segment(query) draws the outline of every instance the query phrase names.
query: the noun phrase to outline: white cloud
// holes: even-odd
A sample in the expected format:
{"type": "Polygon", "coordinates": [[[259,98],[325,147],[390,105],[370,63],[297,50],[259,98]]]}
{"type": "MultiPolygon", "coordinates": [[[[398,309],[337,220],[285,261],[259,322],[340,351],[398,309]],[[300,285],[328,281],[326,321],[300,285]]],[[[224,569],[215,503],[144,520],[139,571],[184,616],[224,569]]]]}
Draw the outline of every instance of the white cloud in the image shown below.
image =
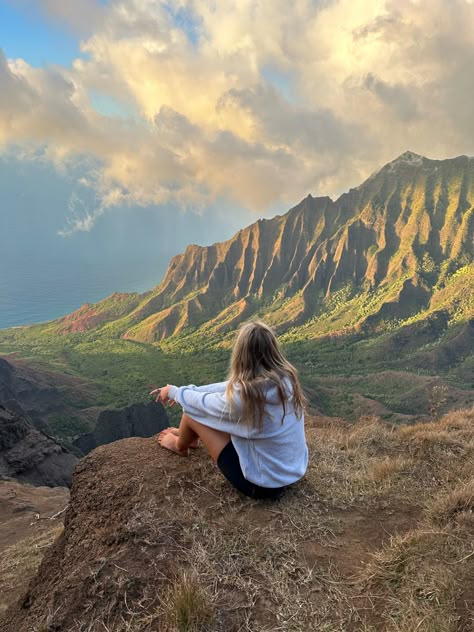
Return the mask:
{"type": "Polygon", "coordinates": [[[307,194],[336,194],[353,185],[407,148],[434,157],[473,152],[474,134],[472,69],[474,61],[474,6],[466,0],[296,0],[290,4],[284,0],[177,0],[173,3],[155,0],[112,1],[103,6],[90,0],[83,3],[41,0],[42,7],[57,19],[68,20],[80,33],[88,33],[81,44],[85,58],[76,59],[71,68],[33,68],[21,60],[0,60],[0,143],[43,147],[43,155],[61,166],[82,156],[94,160],[86,183],[97,193],[96,208],[71,211],[69,230],[88,230],[105,209],[121,204],[150,204],[176,200],[184,206],[201,208],[218,197],[227,197],[249,208],[261,210],[277,202],[292,203],[307,194]],[[123,105],[130,117],[124,120],[95,111],[90,100],[94,90],[123,105]],[[278,76],[289,78],[280,86],[278,76]]]}
{"type": "MultiPolygon", "coordinates": [[[[68,216],[66,226],[57,233],[61,236],[66,237],[76,232],[89,232],[93,227],[98,218],[105,212],[105,208],[101,205],[95,206],[93,212],[89,208],[89,204],[74,191],[71,195],[68,206],[69,215],[68,216]]],[[[83,186],[86,183],[82,182],[83,186]]]]}

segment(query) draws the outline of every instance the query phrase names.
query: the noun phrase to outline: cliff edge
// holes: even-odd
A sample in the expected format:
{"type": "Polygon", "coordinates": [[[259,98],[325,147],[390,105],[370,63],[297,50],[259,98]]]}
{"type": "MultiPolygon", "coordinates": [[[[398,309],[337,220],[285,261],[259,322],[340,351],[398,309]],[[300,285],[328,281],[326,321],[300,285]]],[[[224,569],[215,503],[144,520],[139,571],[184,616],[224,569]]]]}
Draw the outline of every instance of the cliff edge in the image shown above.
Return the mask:
{"type": "Polygon", "coordinates": [[[80,449],[83,454],[87,454],[98,446],[110,443],[118,440],[135,436],[146,438],[154,435],[170,425],[166,411],[161,402],[150,402],[148,403],[137,403],[121,409],[114,409],[104,410],[99,413],[94,430],[90,433],[81,436],[73,442],[74,446],[80,449]]]}
{"type": "Polygon", "coordinates": [[[105,630],[163,631],[314,630],[366,630],[371,629],[458,632],[473,629],[474,561],[472,550],[474,524],[474,409],[452,413],[433,423],[392,429],[371,416],[351,425],[321,418],[308,419],[308,439],[311,451],[310,468],[305,478],[277,502],[248,500],[231,489],[202,449],[194,450],[188,460],[162,450],[155,439],[130,438],[97,448],[78,463],[74,473],[70,504],[65,516],[64,531],[47,552],[25,595],[9,609],[0,624],[3,632],[105,630]]]}

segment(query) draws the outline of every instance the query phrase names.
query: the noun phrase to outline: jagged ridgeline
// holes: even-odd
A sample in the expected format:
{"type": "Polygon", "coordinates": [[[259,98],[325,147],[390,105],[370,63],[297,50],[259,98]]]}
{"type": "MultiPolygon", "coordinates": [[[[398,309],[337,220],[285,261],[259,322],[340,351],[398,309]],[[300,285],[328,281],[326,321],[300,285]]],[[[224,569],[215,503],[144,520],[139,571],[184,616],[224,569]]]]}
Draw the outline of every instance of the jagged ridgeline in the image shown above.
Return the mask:
{"type": "Polygon", "coordinates": [[[146,294],[115,295],[93,306],[86,306],[56,323],[63,332],[80,331],[103,327],[124,338],[142,342],[155,342],[167,339],[200,343],[206,339],[232,331],[244,320],[258,315],[273,324],[288,339],[347,331],[377,331],[432,312],[443,312],[449,322],[467,318],[473,313],[474,195],[474,159],[463,156],[447,160],[431,160],[407,151],[356,187],[334,201],[327,197],[308,197],[284,215],[258,221],[237,233],[230,240],[207,247],[192,245],[172,259],[162,283],[146,294]]]}

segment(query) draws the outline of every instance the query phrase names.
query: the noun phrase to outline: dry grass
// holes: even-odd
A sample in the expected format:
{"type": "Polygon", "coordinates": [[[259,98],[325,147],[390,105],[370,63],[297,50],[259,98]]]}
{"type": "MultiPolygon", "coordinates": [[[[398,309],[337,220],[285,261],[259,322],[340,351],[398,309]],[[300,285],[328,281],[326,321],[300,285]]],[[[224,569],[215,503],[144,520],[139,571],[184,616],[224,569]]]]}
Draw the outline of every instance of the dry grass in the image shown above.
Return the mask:
{"type": "Polygon", "coordinates": [[[381,483],[391,479],[396,476],[410,473],[414,466],[413,459],[396,455],[398,456],[386,456],[374,461],[371,468],[368,473],[368,478],[373,480],[376,483],[381,483]]]}
{"type": "MultiPolygon", "coordinates": [[[[474,609],[472,587],[469,596],[464,595],[466,580],[474,575],[474,452],[474,409],[452,412],[436,423],[415,425],[396,429],[393,447],[402,448],[410,455],[407,466],[410,471],[405,488],[408,498],[415,502],[416,498],[424,503],[424,511],[418,524],[408,533],[395,537],[371,558],[358,577],[360,591],[365,597],[364,619],[377,622],[365,628],[393,632],[455,632],[474,629],[474,609]]],[[[390,464],[393,460],[387,457],[388,478],[392,477],[390,464]]],[[[396,484],[391,491],[397,492],[396,484]]]]}
{"type": "Polygon", "coordinates": [[[313,430],[309,434],[315,449],[312,455],[314,464],[308,474],[308,478],[317,496],[334,506],[347,507],[361,499],[368,504],[375,502],[390,491],[405,496],[408,488],[412,486],[411,475],[415,467],[413,460],[406,452],[396,430],[384,424],[376,418],[371,417],[362,419],[349,429],[345,427],[313,430]]]}
{"type": "Polygon", "coordinates": [[[5,550],[0,557],[0,613],[5,610],[15,597],[17,597],[19,591],[35,573],[44,555],[46,548],[51,545],[61,532],[63,528],[62,525],[55,524],[49,528],[45,528],[31,536],[21,540],[14,545],[5,550]]]}
{"type": "MultiPolygon", "coordinates": [[[[471,562],[469,544],[462,532],[440,530],[434,519],[436,505],[440,515],[468,505],[472,482],[453,492],[452,487],[462,474],[469,476],[473,455],[474,428],[472,411],[450,414],[436,424],[393,428],[372,417],[362,419],[352,427],[311,429],[308,434],[312,450],[312,464],[303,483],[277,504],[268,504],[222,496],[220,480],[202,484],[213,496],[215,510],[226,515],[226,520],[210,525],[208,509],[200,509],[184,492],[179,501],[193,517],[193,527],[186,532],[184,548],[178,554],[190,564],[193,573],[207,589],[208,598],[216,606],[211,630],[233,629],[264,632],[314,630],[331,632],[350,630],[384,630],[396,632],[454,632],[457,620],[456,600],[471,562]],[[375,556],[358,577],[343,575],[336,561],[322,566],[307,565],[303,552],[308,542],[331,555],[340,541],[347,542],[349,558],[351,537],[333,511],[343,509],[350,516],[355,507],[388,506],[395,513],[408,504],[419,507],[427,498],[432,503],[416,529],[406,535],[396,537],[375,556]],[[364,593],[364,605],[360,607],[356,598],[360,587],[364,593]],[[248,523],[252,513],[257,519],[248,523]],[[236,627],[229,627],[229,619],[236,627]]],[[[469,528],[464,520],[462,530],[469,528]]]]}
{"type": "Polygon", "coordinates": [[[448,525],[454,525],[461,520],[465,523],[472,521],[474,525],[474,478],[466,483],[454,488],[445,493],[430,499],[427,504],[426,514],[428,519],[435,525],[439,527],[444,527],[448,525]]]}
{"type": "Polygon", "coordinates": [[[474,476],[474,408],[466,411],[454,411],[443,417],[439,422],[397,427],[391,427],[375,417],[365,417],[349,428],[345,426],[316,429],[308,431],[313,445],[312,453],[314,466],[308,475],[319,497],[339,506],[347,506],[360,499],[370,503],[389,493],[414,502],[425,497],[429,490],[438,490],[441,486],[474,476]]]}
{"type": "Polygon", "coordinates": [[[390,544],[374,555],[361,574],[360,579],[361,590],[367,595],[375,595],[378,601],[371,614],[377,614],[383,623],[382,629],[395,632],[412,632],[416,630],[447,632],[454,632],[458,631],[459,615],[456,606],[456,600],[460,596],[465,579],[470,576],[473,567],[469,556],[472,551],[472,545],[467,532],[456,533],[448,529],[429,529],[428,524],[405,535],[393,538],[390,544]]]}
{"type": "Polygon", "coordinates": [[[214,611],[213,600],[209,592],[205,589],[199,576],[192,570],[181,570],[175,580],[169,587],[162,601],[162,608],[169,632],[199,632],[209,626],[212,620],[214,611]]]}

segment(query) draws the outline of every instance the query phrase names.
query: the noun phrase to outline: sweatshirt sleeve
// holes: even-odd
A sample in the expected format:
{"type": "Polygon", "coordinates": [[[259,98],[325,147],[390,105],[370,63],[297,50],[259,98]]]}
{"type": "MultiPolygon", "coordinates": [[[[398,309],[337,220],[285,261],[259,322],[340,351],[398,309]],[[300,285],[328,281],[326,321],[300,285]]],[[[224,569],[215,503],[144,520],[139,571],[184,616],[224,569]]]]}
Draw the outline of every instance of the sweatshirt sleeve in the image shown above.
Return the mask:
{"type": "Polygon", "coordinates": [[[222,382],[200,386],[196,386],[192,384],[185,387],[196,391],[201,392],[214,393],[221,392],[225,392],[227,385],[227,381],[222,382]]]}
{"type": "Polygon", "coordinates": [[[172,384],[169,393],[169,397],[179,403],[185,413],[200,423],[214,429],[222,431],[238,437],[248,438],[250,429],[246,424],[234,421],[231,418],[229,404],[225,392],[225,387],[226,383],[221,383],[201,387],[187,386],[177,387],[172,384]],[[214,390],[211,388],[219,386],[219,390],[214,390]]]}

